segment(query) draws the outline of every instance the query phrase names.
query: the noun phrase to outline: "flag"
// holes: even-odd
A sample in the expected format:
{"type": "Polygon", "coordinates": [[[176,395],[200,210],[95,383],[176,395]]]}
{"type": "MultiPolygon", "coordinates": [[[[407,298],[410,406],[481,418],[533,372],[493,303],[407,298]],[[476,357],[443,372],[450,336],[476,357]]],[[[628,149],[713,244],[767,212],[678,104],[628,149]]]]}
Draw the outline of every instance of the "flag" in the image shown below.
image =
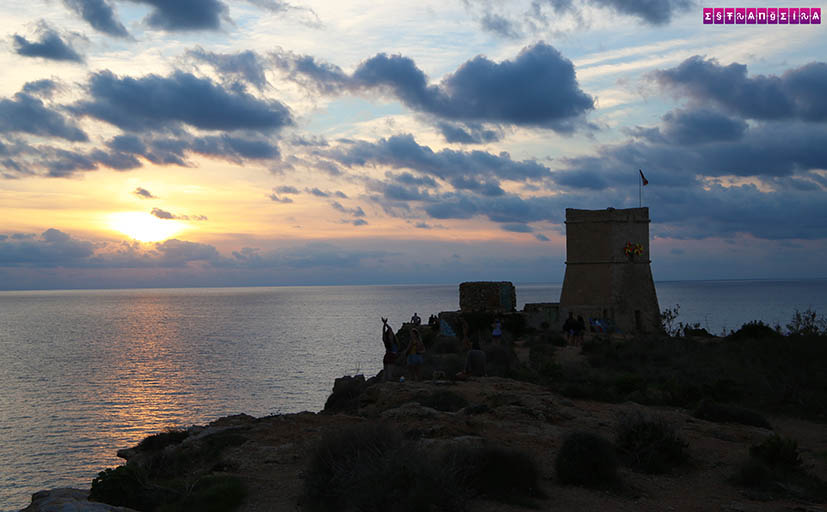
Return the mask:
{"type": "Polygon", "coordinates": [[[639,169],[640,176],[642,181],[642,185],[645,186],[649,183],[642,172],[643,171],[639,169]]]}

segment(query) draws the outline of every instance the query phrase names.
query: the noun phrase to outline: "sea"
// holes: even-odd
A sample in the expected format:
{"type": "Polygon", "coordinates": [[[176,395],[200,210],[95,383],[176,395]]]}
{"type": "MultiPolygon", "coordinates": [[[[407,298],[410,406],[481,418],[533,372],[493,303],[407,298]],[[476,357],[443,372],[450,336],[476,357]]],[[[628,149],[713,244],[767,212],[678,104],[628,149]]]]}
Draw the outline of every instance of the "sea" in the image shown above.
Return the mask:
{"type": "MultiPolygon", "coordinates": [[[[370,376],[380,371],[383,352],[380,317],[387,317],[395,330],[415,312],[426,321],[430,314],[458,309],[458,285],[404,285],[396,286],[361,286],[29,291],[0,292],[0,512],[16,511],[27,506],[34,491],[59,487],[89,488],[98,471],[121,464],[116,452],[166,428],[203,424],[226,415],[244,413],[255,416],[321,410],[336,377],[361,373],[370,376]]],[[[753,320],[785,326],[796,310],[812,309],[827,315],[827,279],[814,280],[680,281],[655,283],[661,309],[679,307],[678,322],[697,323],[716,335],[753,320]]],[[[561,284],[517,284],[518,310],[526,303],[559,301],[561,284]]]]}

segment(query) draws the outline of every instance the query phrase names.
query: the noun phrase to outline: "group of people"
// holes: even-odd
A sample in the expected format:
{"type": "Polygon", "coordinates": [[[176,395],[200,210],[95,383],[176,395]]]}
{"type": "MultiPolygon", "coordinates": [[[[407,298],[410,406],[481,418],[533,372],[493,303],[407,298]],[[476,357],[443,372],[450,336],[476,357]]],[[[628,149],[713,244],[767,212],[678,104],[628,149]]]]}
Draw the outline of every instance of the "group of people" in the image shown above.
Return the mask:
{"type": "Polygon", "coordinates": [[[579,346],[583,344],[584,336],[586,329],[586,323],[582,315],[578,315],[575,319],[573,312],[569,312],[569,315],[563,325],[563,330],[569,345],[579,346]]]}
{"type": "MultiPolygon", "coordinates": [[[[399,339],[389,324],[387,318],[382,317],[382,338],[385,350],[383,361],[384,379],[389,381],[394,379],[394,368],[402,362],[410,371],[410,377],[418,381],[426,350],[419,328],[421,320],[416,312],[411,319],[410,339],[404,348],[400,346],[399,339]]],[[[455,377],[462,379],[472,376],[485,376],[486,354],[480,347],[479,340],[470,341],[470,328],[466,320],[461,318],[463,342],[468,351],[466,355],[466,363],[463,371],[458,373],[455,377]]],[[[428,321],[431,327],[439,328],[439,318],[432,314],[428,321]]],[[[502,334],[500,323],[498,319],[493,330],[498,333],[495,337],[496,341],[502,334]]]]}
{"type": "MultiPolygon", "coordinates": [[[[420,368],[424,361],[425,347],[417,327],[413,327],[410,331],[410,339],[406,347],[401,348],[397,337],[393,330],[388,323],[388,319],[382,316],[382,337],[385,350],[385,354],[383,358],[384,375],[386,380],[391,380],[393,377],[393,368],[397,363],[401,354],[405,354],[405,365],[411,369],[411,375],[415,380],[419,380],[420,376],[420,368]]],[[[418,318],[415,312],[414,316],[418,318]]],[[[413,323],[416,326],[420,324],[413,323]]]]}

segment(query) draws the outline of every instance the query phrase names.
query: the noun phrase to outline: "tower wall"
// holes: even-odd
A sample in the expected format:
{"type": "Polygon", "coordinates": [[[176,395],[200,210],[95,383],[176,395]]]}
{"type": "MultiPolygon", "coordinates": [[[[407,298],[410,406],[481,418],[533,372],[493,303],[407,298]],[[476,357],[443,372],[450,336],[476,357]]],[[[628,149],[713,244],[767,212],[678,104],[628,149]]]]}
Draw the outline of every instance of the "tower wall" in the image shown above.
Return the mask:
{"type": "Polygon", "coordinates": [[[559,305],[566,314],[570,311],[588,318],[604,320],[622,332],[654,332],[660,330],[659,307],[650,267],[649,246],[649,208],[616,209],[611,208],[604,210],[590,210],[566,209],[567,258],[565,276],[559,305]],[[642,245],[642,254],[630,256],[625,253],[626,243],[642,245]]]}

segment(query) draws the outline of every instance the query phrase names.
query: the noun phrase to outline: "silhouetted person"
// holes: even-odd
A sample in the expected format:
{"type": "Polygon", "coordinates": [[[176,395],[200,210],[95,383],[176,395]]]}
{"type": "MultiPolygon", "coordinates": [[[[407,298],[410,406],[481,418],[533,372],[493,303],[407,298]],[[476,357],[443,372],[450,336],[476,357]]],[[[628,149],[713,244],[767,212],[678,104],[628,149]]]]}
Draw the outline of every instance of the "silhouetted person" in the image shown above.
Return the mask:
{"type": "Polygon", "coordinates": [[[385,350],[383,361],[384,376],[386,381],[387,381],[392,379],[393,367],[395,366],[398,355],[399,348],[397,338],[393,330],[388,324],[387,318],[381,318],[383,324],[382,331],[382,337],[385,350]]]}
{"type": "Polygon", "coordinates": [[[487,375],[485,367],[486,365],[486,353],[480,349],[479,341],[474,341],[471,349],[467,354],[464,372],[467,375],[475,376],[479,377],[487,375]]]}
{"type": "Polygon", "coordinates": [[[425,345],[422,341],[418,330],[414,328],[415,329],[411,329],[411,338],[407,348],[407,365],[411,370],[414,380],[418,381],[420,377],[420,370],[421,366],[424,362],[425,345]]]}
{"type": "Polygon", "coordinates": [[[586,323],[582,315],[578,315],[577,320],[577,328],[575,334],[575,345],[582,345],[584,341],[584,335],[586,328],[586,323]]]}
{"type": "Polygon", "coordinates": [[[415,326],[420,326],[421,324],[421,319],[416,312],[415,312],[411,318],[411,323],[415,326]]]}
{"type": "Polygon", "coordinates": [[[568,317],[563,325],[563,330],[566,336],[568,344],[573,344],[575,334],[578,328],[578,322],[574,317],[573,312],[569,312],[569,316],[568,317]]]}

